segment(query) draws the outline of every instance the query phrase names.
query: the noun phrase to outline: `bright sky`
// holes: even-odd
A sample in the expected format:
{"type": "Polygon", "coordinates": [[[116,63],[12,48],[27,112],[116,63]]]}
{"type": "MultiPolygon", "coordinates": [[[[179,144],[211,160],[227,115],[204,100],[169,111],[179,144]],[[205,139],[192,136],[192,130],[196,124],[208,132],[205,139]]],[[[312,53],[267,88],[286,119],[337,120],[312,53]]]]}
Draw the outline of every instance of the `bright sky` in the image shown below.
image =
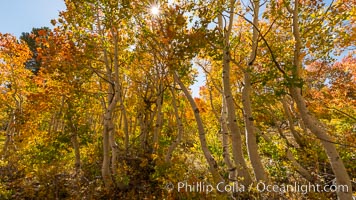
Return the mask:
{"type": "Polygon", "coordinates": [[[22,32],[31,32],[32,28],[38,28],[46,26],[52,28],[50,20],[58,17],[59,11],[65,10],[65,5],[63,0],[1,0],[0,7],[0,33],[10,33],[18,37],[20,36],[22,32]]]}

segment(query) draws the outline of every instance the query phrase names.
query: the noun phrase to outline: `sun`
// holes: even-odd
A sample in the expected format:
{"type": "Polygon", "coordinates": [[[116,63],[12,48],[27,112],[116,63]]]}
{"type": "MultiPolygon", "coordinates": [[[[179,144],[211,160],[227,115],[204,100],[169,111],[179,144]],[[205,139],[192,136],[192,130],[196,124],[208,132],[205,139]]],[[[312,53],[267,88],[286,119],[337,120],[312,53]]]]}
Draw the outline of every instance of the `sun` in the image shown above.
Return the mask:
{"type": "Polygon", "coordinates": [[[152,15],[159,15],[160,11],[160,7],[156,5],[153,5],[150,10],[152,15]]]}

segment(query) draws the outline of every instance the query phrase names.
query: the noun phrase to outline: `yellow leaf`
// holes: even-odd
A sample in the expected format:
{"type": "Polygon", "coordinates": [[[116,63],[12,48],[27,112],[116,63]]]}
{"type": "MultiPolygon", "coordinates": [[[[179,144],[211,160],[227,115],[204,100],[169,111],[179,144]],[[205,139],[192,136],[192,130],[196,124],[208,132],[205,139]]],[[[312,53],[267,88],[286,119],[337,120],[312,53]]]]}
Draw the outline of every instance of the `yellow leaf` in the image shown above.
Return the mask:
{"type": "Polygon", "coordinates": [[[146,160],[145,158],[140,164],[139,166],[143,168],[143,167],[147,166],[148,162],[147,158],[146,160]]]}

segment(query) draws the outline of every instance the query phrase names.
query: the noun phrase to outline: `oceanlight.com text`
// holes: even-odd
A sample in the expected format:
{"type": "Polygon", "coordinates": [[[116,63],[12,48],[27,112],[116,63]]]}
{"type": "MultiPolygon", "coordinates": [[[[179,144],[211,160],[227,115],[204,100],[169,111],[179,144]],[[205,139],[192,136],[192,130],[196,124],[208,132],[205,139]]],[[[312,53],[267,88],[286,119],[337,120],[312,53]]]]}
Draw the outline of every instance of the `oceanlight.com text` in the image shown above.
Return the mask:
{"type": "Polygon", "coordinates": [[[311,193],[332,192],[330,193],[339,192],[348,192],[349,190],[348,185],[337,185],[331,184],[327,185],[315,184],[307,183],[309,184],[301,184],[297,182],[290,184],[272,184],[268,183],[260,182],[255,185],[246,186],[238,183],[227,184],[224,182],[217,183],[216,185],[206,182],[194,182],[190,183],[186,182],[179,182],[176,184],[168,183],[165,189],[170,190],[176,190],[177,192],[200,193],[210,193],[214,191],[221,192],[226,192],[231,193],[229,192],[237,193],[248,192],[253,190],[262,193],[290,193],[288,192],[305,194],[307,193],[311,193]]]}

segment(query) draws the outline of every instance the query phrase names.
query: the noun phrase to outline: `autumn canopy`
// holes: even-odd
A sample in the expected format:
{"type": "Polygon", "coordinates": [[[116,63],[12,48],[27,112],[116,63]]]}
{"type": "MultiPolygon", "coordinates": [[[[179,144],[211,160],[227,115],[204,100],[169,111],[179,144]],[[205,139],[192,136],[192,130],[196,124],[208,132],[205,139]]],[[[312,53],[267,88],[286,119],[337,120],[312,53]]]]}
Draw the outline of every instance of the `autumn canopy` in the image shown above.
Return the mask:
{"type": "Polygon", "coordinates": [[[6,33],[0,34],[0,199],[334,199],[349,200],[356,197],[356,16],[355,1],[287,0],[267,0],[191,1],[65,0],[66,9],[55,19],[51,20],[53,28],[34,28],[19,38],[6,33]],[[194,83],[199,80],[202,84],[199,95],[192,95],[192,91],[197,89],[194,83]]]}

